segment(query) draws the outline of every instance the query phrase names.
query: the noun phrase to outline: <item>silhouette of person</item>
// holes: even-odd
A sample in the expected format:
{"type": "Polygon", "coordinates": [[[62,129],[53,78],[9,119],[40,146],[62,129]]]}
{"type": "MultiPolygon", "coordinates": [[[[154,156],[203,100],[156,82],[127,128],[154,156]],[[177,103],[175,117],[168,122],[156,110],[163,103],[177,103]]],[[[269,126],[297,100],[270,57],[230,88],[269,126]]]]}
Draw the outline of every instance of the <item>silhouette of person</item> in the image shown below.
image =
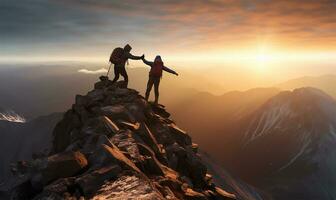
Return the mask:
{"type": "Polygon", "coordinates": [[[135,56],[130,53],[130,52],[132,48],[128,43],[123,49],[124,50],[123,54],[121,58],[121,62],[117,64],[114,65],[114,72],[115,76],[112,82],[114,83],[118,80],[120,75],[122,75],[126,83],[127,81],[128,83],[128,75],[125,68],[126,62],[128,62],[128,59],[136,60],[140,60],[140,59],[144,58],[144,55],[140,56],[135,56]]]}
{"type": "Polygon", "coordinates": [[[148,81],[147,86],[145,97],[147,101],[148,101],[151,90],[154,84],[155,102],[153,103],[158,104],[159,96],[159,88],[160,80],[162,76],[162,71],[166,71],[167,72],[178,76],[178,72],[177,74],[174,70],[167,68],[169,67],[164,66],[164,64],[161,58],[159,55],[155,57],[154,62],[147,61],[144,57],[142,59],[145,64],[151,67],[151,69],[149,73],[149,77],[148,81]]]}

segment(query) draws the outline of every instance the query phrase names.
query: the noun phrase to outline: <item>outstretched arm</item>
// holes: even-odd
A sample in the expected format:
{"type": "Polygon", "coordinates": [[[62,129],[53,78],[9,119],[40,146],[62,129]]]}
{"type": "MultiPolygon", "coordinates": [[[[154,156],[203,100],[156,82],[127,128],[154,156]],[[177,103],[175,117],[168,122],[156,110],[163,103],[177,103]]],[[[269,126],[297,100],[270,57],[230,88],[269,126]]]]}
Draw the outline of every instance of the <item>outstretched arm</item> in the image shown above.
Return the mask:
{"type": "Polygon", "coordinates": [[[163,70],[172,74],[177,75],[178,75],[178,73],[171,69],[165,66],[163,66],[163,70]]]}
{"type": "Polygon", "coordinates": [[[153,66],[153,62],[148,61],[144,58],[142,58],[143,62],[147,65],[151,67],[153,66]]]}
{"type": "Polygon", "coordinates": [[[128,52],[126,55],[128,59],[137,60],[139,60],[143,58],[143,54],[142,56],[135,56],[128,52]]]}

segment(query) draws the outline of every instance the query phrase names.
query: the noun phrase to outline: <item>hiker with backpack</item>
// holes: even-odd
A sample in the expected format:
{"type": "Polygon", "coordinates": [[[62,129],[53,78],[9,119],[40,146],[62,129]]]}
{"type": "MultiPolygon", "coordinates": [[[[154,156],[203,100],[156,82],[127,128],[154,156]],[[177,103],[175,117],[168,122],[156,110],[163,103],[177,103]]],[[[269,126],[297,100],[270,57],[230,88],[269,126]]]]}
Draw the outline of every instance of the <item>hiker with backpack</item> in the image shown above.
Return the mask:
{"type": "Polygon", "coordinates": [[[177,74],[174,70],[172,70],[165,66],[160,56],[159,55],[155,57],[154,62],[147,61],[144,57],[142,59],[145,64],[151,67],[151,69],[149,73],[149,77],[148,81],[147,86],[145,97],[147,101],[148,101],[151,90],[154,84],[155,100],[154,104],[158,104],[159,94],[159,88],[160,80],[162,76],[162,71],[165,71],[175,75],[178,76],[178,72],[177,74]]]}
{"type": "MultiPolygon", "coordinates": [[[[137,60],[144,58],[144,55],[140,56],[135,56],[130,53],[130,52],[132,48],[128,43],[124,48],[119,47],[114,49],[111,55],[109,60],[111,63],[111,65],[114,64],[114,72],[115,76],[112,82],[114,83],[118,80],[120,75],[122,75],[126,83],[128,82],[128,76],[125,67],[127,61],[128,64],[128,59],[137,60]]],[[[110,70],[109,68],[107,75],[108,77],[109,70],[110,70]]]]}

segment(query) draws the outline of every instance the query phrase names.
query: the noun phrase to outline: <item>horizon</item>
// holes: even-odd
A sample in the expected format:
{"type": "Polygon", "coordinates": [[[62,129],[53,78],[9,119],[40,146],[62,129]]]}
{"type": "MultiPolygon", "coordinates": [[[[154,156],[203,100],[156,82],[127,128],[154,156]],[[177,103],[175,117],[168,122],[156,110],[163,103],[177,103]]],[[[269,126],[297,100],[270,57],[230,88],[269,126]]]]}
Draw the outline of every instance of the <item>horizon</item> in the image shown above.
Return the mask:
{"type": "MultiPolygon", "coordinates": [[[[218,74],[223,75],[223,79],[242,79],[247,85],[264,86],[303,76],[312,76],[335,73],[336,57],[336,15],[333,11],[336,7],[336,3],[330,0],[316,1],[277,1],[273,0],[257,1],[187,1],[142,1],[138,4],[131,1],[97,1],[93,3],[89,1],[31,1],[21,2],[13,0],[4,2],[0,7],[1,19],[0,40],[2,44],[0,48],[0,63],[22,63],[75,62],[99,63],[99,68],[107,68],[107,60],[113,48],[130,43],[133,48],[132,53],[136,55],[145,54],[147,59],[153,59],[155,55],[160,54],[169,66],[178,70],[194,68],[218,70],[218,74]]],[[[131,65],[135,67],[144,66],[139,62],[132,61],[131,65]]],[[[237,83],[233,82],[238,88],[244,88],[237,83]]]]}

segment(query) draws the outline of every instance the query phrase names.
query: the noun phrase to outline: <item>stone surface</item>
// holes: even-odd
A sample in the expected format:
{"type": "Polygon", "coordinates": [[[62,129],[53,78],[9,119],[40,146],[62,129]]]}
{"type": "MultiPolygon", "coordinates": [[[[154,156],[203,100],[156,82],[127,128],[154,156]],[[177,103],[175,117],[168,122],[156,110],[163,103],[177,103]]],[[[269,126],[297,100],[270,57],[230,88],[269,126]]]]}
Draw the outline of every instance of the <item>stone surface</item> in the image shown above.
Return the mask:
{"type": "Polygon", "coordinates": [[[149,103],[134,90],[126,88],[127,83],[121,82],[114,84],[106,77],[102,76],[99,82],[95,84],[95,89],[83,96],[77,94],[74,106],[65,113],[64,117],[56,126],[53,133],[53,147],[48,157],[41,157],[32,161],[19,163],[14,170],[18,176],[25,177],[24,181],[19,181],[12,193],[20,199],[145,199],[151,200],[155,199],[192,199],[199,200],[235,199],[234,195],[228,193],[214,186],[204,164],[197,154],[198,145],[191,142],[190,136],[176,125],[163,105],[157,105],[149,103]],[[20,195],[20,191],[28,191],[29,197],[20,195]]]}

